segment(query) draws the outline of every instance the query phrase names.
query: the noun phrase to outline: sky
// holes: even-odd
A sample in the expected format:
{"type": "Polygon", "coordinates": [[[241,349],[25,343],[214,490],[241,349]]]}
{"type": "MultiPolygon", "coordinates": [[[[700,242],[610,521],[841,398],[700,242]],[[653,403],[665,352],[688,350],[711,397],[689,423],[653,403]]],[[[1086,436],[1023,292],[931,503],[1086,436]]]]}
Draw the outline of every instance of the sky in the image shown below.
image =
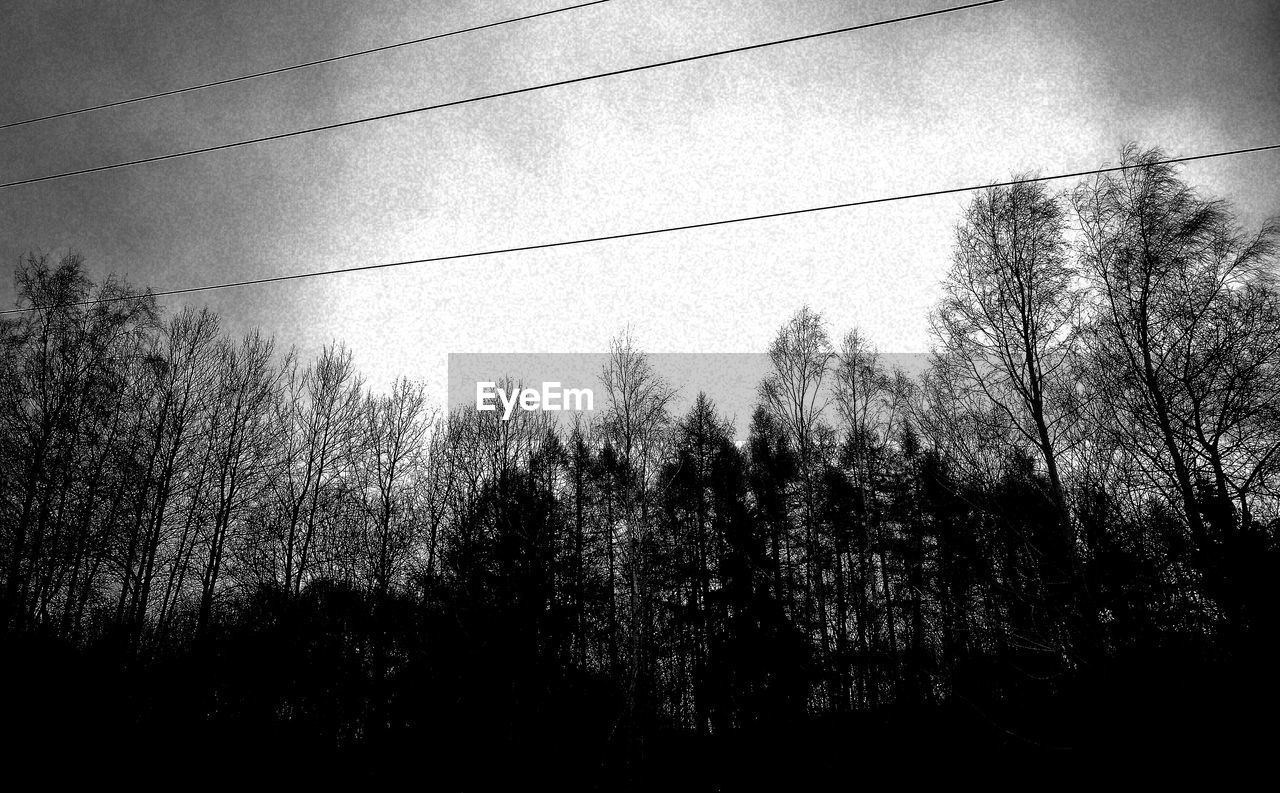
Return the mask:
{"type": "MultiPolygon", "coordinates": [[[[27,252],[81,253],[95,278],[113,272],[158,290],[615,233],[996,181],[1021,172],[1057,173],[1114,164],[1126,140],[1184,155],[1280,142],[1280,3],[1237,0],[1011,0],[994,6],[186,158],[0,190],[0,260],[8,270],[27,252]]],[[[407,375],[443,396],[448,354],[602,352],[623,328],[654,353],[761,352],[794,311],[806,304],[824,315],[835,339],[854,326],[885,352],[916,353],[929,348],[927,313],[938,296],[964,194],[625,240],[232,289],[161,300],[170,314],[185,305],[210,306],[235,334],[257,327],[308,357],[333,340],[346,342],[372,388],[407,375]]],[[[811,0],[614,0],[597,6],[258,80],[0,131],[0,182],[280,132],[929,10],[956,3],[811,0]]],[[[199,2],[0,0],[0,123],[223,78],[572,4],[572,0],[199,2]]],[[[1206,193],[1231,200],[1247,228],[1280,213],[1280,151],[1188,164],[1183,176],[1206,193]]],[[[14,304],[13,279],[2,277],[0,303],[14,304]]]]}

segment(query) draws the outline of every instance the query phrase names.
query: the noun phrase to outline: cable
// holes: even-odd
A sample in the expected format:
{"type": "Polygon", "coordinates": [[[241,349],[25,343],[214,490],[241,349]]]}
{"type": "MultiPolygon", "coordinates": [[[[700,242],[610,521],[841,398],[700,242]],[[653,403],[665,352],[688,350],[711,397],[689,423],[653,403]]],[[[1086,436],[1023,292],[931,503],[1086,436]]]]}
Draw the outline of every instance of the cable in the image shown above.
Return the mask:
{"type": "MultiPolygon", "coordinates": [[[[548,249],[691,230],[834,210],[960,193],[983,189],[1044,182],[1149,167],[1153,165],[1180,163],[1280,149],[1280,143],[1268,145],[1166,159],[1152,162],[1123,165],[960,187],[949,188],[740,217],[584,238],[422,258],[417,259],[308,272],[153,292],[133,297],[119,297],[62,304],[67,307],[93,305],[127,300],[169,296],[389,268],[409,265],[439,262],[548,249]]],[[[14,314],[45,309],[49,305],[0,311],[0,315],[14,314]]]]}
{"type": "Polygon", "coordinates": [[[555,87],[559,87],[717,57],[862,30],[1005,2],[1007,0],[983,0],[978,2],[900,17],[707,53],[584,76],[388,113],[320,126],[162,155],[9,182],[0,184],[1,189],[196,155],[278,140],[324,131],[499,98],[512,96],[555,87]]]}
{"type": "Polygon", "coordinates": [[[604,3],[611,0],[592,0],[573,5],[483,24],[358,51],[264,71],[107,103],[0,124],[0,130],[62,118],[131,104],[283,73],[423,43],[542,17],[604,3]]]}

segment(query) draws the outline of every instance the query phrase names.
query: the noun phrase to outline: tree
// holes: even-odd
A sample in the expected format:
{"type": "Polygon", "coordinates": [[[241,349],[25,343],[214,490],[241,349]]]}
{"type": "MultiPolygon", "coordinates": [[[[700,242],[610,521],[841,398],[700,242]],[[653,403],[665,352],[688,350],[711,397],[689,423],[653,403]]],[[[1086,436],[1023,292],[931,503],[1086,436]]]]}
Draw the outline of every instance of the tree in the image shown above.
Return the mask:
{"type": "Polygon", "coordinates": [[[823,387],[834,355],[823,319],[806,307],[795,314],[778,332],[769,350],[772,371],[760,385],[760,400],[786,434],[797,456],[799,493],[795,495],[798,502],[805,554],[805,622],[819,637],[823,663],[831,658],[831,640],[828,621],[827,589],[824,578],[825,550],[818,532],[817,509],[817,491],[821,469],[820,439],[821,421],[830,397],[823,387]]]}
{"type": "Polygon", "coordinates": [[[199,437],[199,423],[212,395],[212,378],[216,368],[220,327],[217,317],[209,311],[186,308],[169,322],[163,335],[153,341],[146,376],[137,378],[137,386],[146,395],[141,420],[142,447],[147,450],[133,518],[128,527],[122,559],[121,581],[116,620],[125,626],[132,642],[138,642],[150,609],[153,585],[164,564],[175,564],[186,544],[185,534],[173,536],[176,503],[186,484],[185,480],[199,437]],[[162,550],[176,554],[172,559],[161,558],[162,550]]]}
{"type": "Polygon", "coordinates": [[[0,602],[0,626],[22,629],[35,620],[48,621],[51,604],[61,600],[64,610],[81,615],[105,558],[107,531],[92,517],[101,499],[124,495],[128,482],[107,485],[108,461],[121,452],[124,432],[130,427],[129,380],[157,323],[153,299],[112,278],[97,286],[85,275],[82,257],[70,253],[54,264],[48,255],[24,257],[16,273],[19,306],[32,310],[0,325],[3,354],[0,389],[0,420],[8,456],[4,497],[4,587],[0,602]],[[63,558],[71,561],[72,576],[61,575],[63,558]]]}
{"type": "MultiPolygon", "coordinates": [[[[1051,606],[1067,621],[1087,620],[1086,592],[1079,574],[1075,535],[1062,474],[1062,457],[1079,417],[1074,391],[1077,352],[1075,329],[1083,302],[1064,234],[1066,222],[1061,198],[1049,194],[1043,182],[1023,182],[984,190],[974,198],[956,232],[952,266],[943,285],[944,295],[931,321],[940,346],[936,356],[938,368],[959,387],[979,393],[1001,412],[1018,435],[1035,450],[1047,474],[1048,499],[1057,515],[1057,532],[1043,538],[1044,572],[1051,585],[1051,606]]],[[[1081,639],[1090,629],[1078,623],[1073,628],[1081,639]]]]}
{"type": "Polygon", "coordinates": [[[198,635],[207,635],[213,625],[215,602],[223,589],[223,574],[229,555],[228,543],[234,540],[231,547],[245,539],[241,535],[245,514],[259,503],[267,482],[269,461],[280,439],[280,428],[273,420],[273,410],[279,397],[283,373],[273,362],[274,343],[254,332],[246,335],[238,344],[226,338],[220,346],[218,362],[219,376],[205,434],[207,449],[206,461],[210,468],[207,502],[210,514],[201,537],[200,594],[196,629],[198,635]]]}
{"type": "Polygon", "coordinates": [[[279,403],[279,425],[289,428],[283,449],[284,456],[278,481],[283,505],[281,549],[282,583],[286,590],[299,593],[317,554],[323,552],[326,538],[318,535],[325,517],[321,509],[324,500],[334,498],[351,459],[355,433],[358,429],[362,385],[353,368],[351,352],[339,344],[324,347],[318,360],[300,373],[289,361],[287,398],[279,403]]]}
{"type": "Polygon", "coordinates": [[[393,586],[403,579],[407,565],[416,547],[416,530],[422,518],[417,512],[414,488],[422,472],[426,449],[426,437],[433,420],[425,411],[425,395],[422,387],[401,379],[394,383],[390,394],[378,397],[370,394],[365,397],[361,426],[352,451],[356,456],[352,463],[362,515],[359,549],[364,568],[377,598],[385,598],[393,586]]]}
{"type": "Polygon", "coordinates": [[[652,520],[652,478],[662,453],[670,423],[669,406],[676,392],[655,372],[646,354],[640,350],[628,331],[611,341],[610,357],[601,374],[607,401],[601,427],[608,451],[603,472],[610,478],[609,491],[618,495],[618,513],[608,515],[606,528],[609,553],[609,597],[616,597],[615,565],[620,567],[626,588],[626,625],[615,618],[610,620],[626,631],[627,659],[633,683],[627,699],[635,723],[642,724],[651,716],[654,672],[652,637],[655,615],[656,573],[648,563],[655,553],[652,520]]]}
{"type": "MultiPolygon", "coordinates": [[[[1242,231],[1224,202],[1203,198],[1182,181],[1159,149],[1141,150],[1131,144],[1122,151],[1122,171],[1101,175],[1072,194],[1083,232],[1080,257],[1099,299],[1089,333],[1096,387],[1115,407],[1112,430],[1124,438],[1152,484],[1170,493],[1182,512],[1194,546],[1196,565],[1208,575],[1208,585],[1239,626],[1244,620],[1242,596],[1224,568],[1237,536],[1237,502],[1253,478],[1247,472],[1235,486],[1228,480],[1223,449],[1275,399],[1269,385],[1276,329],[1270,288],[1280,226],[1270,221],[1254,236],[1242,231]]],[[[1258,453],[1242,455],[1268,461],[1271,441],[1264,439],[1258,453]]]]}
{"type": "Polygon", "coordinates": [[[1064,236],[1066,221],[1060,198],[1050,195],[1042,182],[1026,182],[983,190],[971,202],[957,231],[952,264],[943,286],[944,295],[931,320],[939,345],[938,362],[958,386],[978,391],[1005,414],[1011,426],[1038,451],[1050,483],[1050,500],[1060,516],[1063,535],[1059,552],[1067,563],[1074,550],[1060,460],[1066,435],[1078,419],[1070,393],[1073,384],[1074,330],[1083,302],[1064,236]]]}

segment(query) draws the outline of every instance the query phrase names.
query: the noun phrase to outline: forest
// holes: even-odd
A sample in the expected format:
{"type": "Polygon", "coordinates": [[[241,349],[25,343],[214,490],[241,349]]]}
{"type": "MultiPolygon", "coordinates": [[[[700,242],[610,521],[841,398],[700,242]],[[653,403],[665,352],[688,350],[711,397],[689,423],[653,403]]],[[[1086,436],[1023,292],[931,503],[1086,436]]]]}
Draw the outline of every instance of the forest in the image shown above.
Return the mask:
{"type": "Polygon", "coordinates": [[[930,324],[933,348],[922,375],[887,370],[871,339],[802,307],[777,331],[746,438],[704,393],[684,412],[630,331],[615,338],[592,412],[564,422],[519,409],[508,419],[464,405],[444,412],[407,378],[380,394],[367,387],[341,342],[308,361],[263,334],[229,335],[213,312],[190,306],[168,315],[145,289],[114,277],[93,281],[81,256],[25,255],[15,269],[19,313],[0,318],[0,660],[9,769],[53,763],[69,772],[108,768],[138,783],[262,774],[286,780],[383,779],[402,772],[438,788],[726,789],[905,773],[903,762],[1176,758],[1209,762],[1273,752],[1280,511],[1280,222],[1245,229],[1228,201],[1202,193],[1156,150],[1127,145],[1116,169],[1058,189],[1029,175],[967,196],[930,324]]]}

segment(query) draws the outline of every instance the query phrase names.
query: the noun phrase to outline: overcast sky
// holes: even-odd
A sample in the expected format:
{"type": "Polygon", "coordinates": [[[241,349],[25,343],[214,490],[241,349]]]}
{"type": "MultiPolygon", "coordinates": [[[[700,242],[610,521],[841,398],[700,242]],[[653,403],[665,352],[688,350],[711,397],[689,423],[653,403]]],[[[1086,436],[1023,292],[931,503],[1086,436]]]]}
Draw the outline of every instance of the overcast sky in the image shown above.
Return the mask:
{"type": "MultiPolygon", "coordinates": [[[[0,190],[0,258],[8,269],[25,251],[81,252],[97,276],[112,271],[159,289],[605,234],[991,181],[1022,171],[1063,172],[1113,163],[1126,139],[1184,154],[1280,142],[1280,2],[1011,0],[995,6],[190,158],[0,190]]],[[[926,316],[948,262],[951,231],[966,197],[950,196],[630,240],[198,294],[188,302],[213,307],[234,332],[257,326],[308,355],[333,338],[346,341],[372,385],[380,388],[402,373],[443,391],[447,353],[599,351],[626,324],[650,352],[759,352],[789,315],[806,302],[827,317],[836,335],[855,325],[887,352],[927,349],[926,316]]],[[[599,6],[283,75],[0,132],[0,182],[208,145],[942,7],[948,2],[843,2],[836,0],[614,0],[599,6]]],[[[256,71],[565,5],[573,0],[204,2],[1,0],[0,10],[0,122],[256,71]]],[[[1234,202],[1247,225],[1280,213],[1280,152],[1197,163],[1183,171],[1191,182],[1234,202]]],[[[0,301],[13,304],[12,279],[4,277],[0,301]]]]}

